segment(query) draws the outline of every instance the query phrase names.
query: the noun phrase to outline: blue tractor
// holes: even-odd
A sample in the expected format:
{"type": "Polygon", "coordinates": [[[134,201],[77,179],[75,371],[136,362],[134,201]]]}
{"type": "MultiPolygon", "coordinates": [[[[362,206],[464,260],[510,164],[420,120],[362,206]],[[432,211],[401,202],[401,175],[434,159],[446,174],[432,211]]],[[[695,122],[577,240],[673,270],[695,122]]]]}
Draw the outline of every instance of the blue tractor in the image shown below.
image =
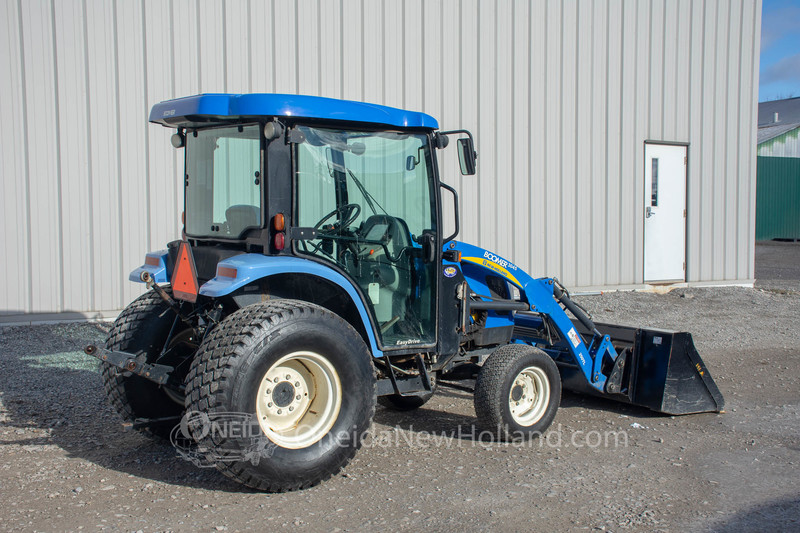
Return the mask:
{"type": "Polygon", "coordinates": [[[155,436],[183,440],[183,447],[243,484],[266,491],[296,490],[314,485],[339,472],[358,450],[379,403],[391,409],[410,410],[424,405],[440,386],[453,386],[472,391],[479,425],[500,440],[527,439],[541,435],[555,418],[563,387],[675,414],[721,411],[724,402],[688,333],[595,324],[555,278],[534,278],[498,254],[455,240],[459,228],[457,191],[441,181],[436,155],[454,138],[462,174],[475,174],[477,157],[469,131],[439,131],[437,120],[425,114],[364,103],[307,96],[270,94],[204,94],[159,103],[151,110],[150,121],[176,130],[171,144],[183,150],[185,202],[183,235],[163,250],[147,254],[143,265],[131,273],[131,281],[146,283],[150,290],[130,304],[116,320],[104,347],[88,346],[86,352],[99,358],[107,397],[127,424],[155,436]],[[454,233],[443,234],[442,202],[455,202],[454,233]]]}

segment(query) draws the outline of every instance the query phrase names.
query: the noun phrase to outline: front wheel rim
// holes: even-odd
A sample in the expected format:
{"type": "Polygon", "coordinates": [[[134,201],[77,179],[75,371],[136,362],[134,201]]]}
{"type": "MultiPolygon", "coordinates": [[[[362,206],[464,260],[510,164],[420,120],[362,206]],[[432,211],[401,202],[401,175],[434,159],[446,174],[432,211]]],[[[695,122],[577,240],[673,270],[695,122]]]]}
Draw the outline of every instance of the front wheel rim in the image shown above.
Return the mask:
{"type": "Polygon", "coordinates": [[[538,422],[546,412],[550,397],[550,383],[544,370],[536,366],[531,366],[524,369],[517,375],[512,383],[508,398],[510,414],[513,420],[521,426],[528,427],[538,422]]]}
{"type": "Polygon", "coordinates": [[[307,351],[297,351],[282,357],[269,368],[260,381],[256,402],[256,412],[261,429],[272,442],[284,448],[295,449],[305,448],[319,441],[330,431],[339,415],[342,402],[342,386],[338,373],[329,360],[318,353],[307,351]]]}

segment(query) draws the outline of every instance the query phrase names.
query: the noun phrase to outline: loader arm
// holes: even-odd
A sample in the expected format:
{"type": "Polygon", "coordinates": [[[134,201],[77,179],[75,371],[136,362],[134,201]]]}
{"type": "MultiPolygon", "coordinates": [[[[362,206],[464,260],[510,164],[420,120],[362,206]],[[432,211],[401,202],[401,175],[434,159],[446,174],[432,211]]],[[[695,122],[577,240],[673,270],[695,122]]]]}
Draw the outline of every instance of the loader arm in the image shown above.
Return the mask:
{"type": "Polygon", "coordinates": [[[569,297],[568,293],[563,289],[555,278],[534,278],[512,263],[489,251],[466,243],[454,241],[447,245],[449,249],[461,252],[461,267],[466,279],[473,291],[480,291],[482,296],[486,296],[488,292],[485,282],[486,275],[495,275],[500,276],[520,290],[520,300],[528,303],[529,311],[549,322],[549,326],[554,327],[560,339],[565,340],[558,347],[552,346],[543,338],[539,342],[517,339],[517,342],[536,344],[556,358],[566,349],[580,370],[588,384],[599,392],[604,394],[607,378],[601,371],[604,359],[611,369],[617,357],[617,352],[612,344],[610,336],[601,334],[591,321],[569,297]],[[563,303],[588,330],[587,340],[581,335],[572,320],[561,306],[563,303]]]}
{"type": "Polygon", "coordinates": [[[595,324],[555,278],[533,278],[511,262],[487,250],[461,242],[448,243],[447,248],[461,253],[460,265],[472,293],[472,299],[492,300],[486,277],[500,277],[519,290],[519,302],[478,304],[491,309],[514,309],[514,313],[494,313],[492,326],[504,320],[515,327],[511,342],[531,345],[543,350],[557,362],[565,388],[638,405],[666,414],[685,414],[703,412],[721,412],[725,401],[696,349],[690,333],[604,324],[595,324]]]}

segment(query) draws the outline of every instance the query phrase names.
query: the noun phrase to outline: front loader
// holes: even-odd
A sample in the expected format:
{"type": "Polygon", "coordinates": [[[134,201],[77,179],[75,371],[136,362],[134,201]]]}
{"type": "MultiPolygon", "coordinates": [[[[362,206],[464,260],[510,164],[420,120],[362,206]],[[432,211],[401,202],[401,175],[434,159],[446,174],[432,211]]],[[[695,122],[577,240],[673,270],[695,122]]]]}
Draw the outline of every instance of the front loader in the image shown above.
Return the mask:
{"type": "Polygon", "coordinates": [[[440,131],[436,120],[425,114],[369,104],[307,96],[268,94],[204,94],[156,104],[149,121],[174,129],[172,144],[183,151],[185,202],[183,237],[150,254],[129,278],[151,289],[121,312],[103,347],[87,346],[86,352],[100,359],[106,394],[127,424],[155,436],[173,439],[195,462],[212,465],[243,484],[266,491],[294,490],[318,484],[343,468],[360,447],[378,403],[395,410],[420,408],[442,385],[473,391],[478,424],[501,440],[528,439],[541,435],[555,418],[563,387],[674,414],[722,411],[723,400],[688,333],[595,324],[555,278],[532,278],[516,265],[490,251],[455,240],[459,229],[457,192],[440,180],[437,154],[455,138],[462,174],[474,174],[477,157],[469,131],[440,131]],[[455,202],[455,233],[443,234],[442,202],[455,202]]]}

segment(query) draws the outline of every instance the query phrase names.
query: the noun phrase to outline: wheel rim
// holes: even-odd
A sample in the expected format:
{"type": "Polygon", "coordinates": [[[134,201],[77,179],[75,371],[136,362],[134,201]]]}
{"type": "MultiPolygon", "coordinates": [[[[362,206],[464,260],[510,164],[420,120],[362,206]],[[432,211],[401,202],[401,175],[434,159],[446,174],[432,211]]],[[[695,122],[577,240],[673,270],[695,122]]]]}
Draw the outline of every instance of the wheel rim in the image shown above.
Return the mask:
{"type": "Polygon", "coordinates": [[[273,443],[285,448],[298,449],[313,445],[329,432],[339,415],[342,401],[342,388],[338,373],[328,359],[314,352],[300,351],[284,356],[271,366],[261,379],[257,395],[256,410],[260,428],[273,443]]]}
{"type": "Polygon", "coordinates": [[[512,384],[508,399],[511,416],[516,423],[522,426],[531,426],[540,420],[543,416],[549,403],[550,393],[550,383],[544,371],[540,367],[532,366],[524,369],[517,375],[512,384]]]}

